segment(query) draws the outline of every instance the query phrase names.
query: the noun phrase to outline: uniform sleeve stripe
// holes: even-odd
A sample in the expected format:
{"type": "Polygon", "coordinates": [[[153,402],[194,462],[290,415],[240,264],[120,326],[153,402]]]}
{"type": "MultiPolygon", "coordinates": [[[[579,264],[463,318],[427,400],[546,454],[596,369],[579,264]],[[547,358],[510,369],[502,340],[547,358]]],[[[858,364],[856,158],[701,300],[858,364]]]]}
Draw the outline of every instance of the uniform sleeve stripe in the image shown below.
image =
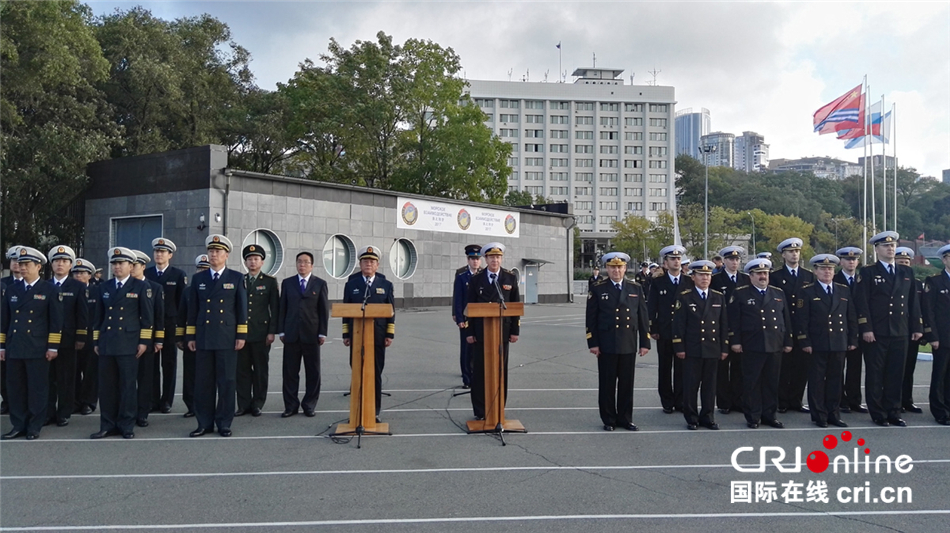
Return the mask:
{"type": "Polygon", "coordinates": [[[176,336],[184,336],[185,334],[185,328],[181,327],[177,327],[175,331],[176,336]]]}
{"type": "Polygon", "coordinates": [[[150,340],[152,337],[152,329],[142,329],[140,332],[140,338],[142,339],[146,339],[150,340]]]}
{"type": "Polygon", "coordinates": [[[6,334],[4,333],[0,333],[0,343],[5,343],[6,341],[6,334]]]}
{"type": "Polygon", "coordinates": [[[163,339],[165,338],[165,334],[164,330],[157,330],[155,336],[158,339],[163,339]]]}
{"type": "Polygon", "coordinates": [[[87,330],[83,329],[77,329],[76,331],[76,335],[79,336],[85,336],[88,334],[87,330]]]}
{"type": "Polygon", "coordinates": [[[100,331],[98,330],[94,330],[93,333],[93,340],[98,340],[100,336],[100,331]]]}
{"type": "Polygon", "coordinates": [[[237,326],[237,333],[242,333],[246,334],[248,331],[248,327],[246,324],[242,324],[237,326]]]}
{"type": "Polygon", "coordinates": [[[186,334],[189,335],[195,335],[196,333],[196,326],[187,326],[186,329],[186,334]]]}

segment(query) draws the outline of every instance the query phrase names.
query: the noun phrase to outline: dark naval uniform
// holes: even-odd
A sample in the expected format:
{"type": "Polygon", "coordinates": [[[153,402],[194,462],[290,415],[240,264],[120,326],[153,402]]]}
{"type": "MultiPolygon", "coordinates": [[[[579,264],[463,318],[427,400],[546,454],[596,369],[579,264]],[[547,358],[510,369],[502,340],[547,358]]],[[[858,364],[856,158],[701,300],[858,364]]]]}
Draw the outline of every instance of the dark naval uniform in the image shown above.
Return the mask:
{"type": "Polygon", "coordinates": [[[793,330],[789,310],[789,304],[783,291],[773,286],[768,286],[763,292],[751,284],[736,289],[728,306],[729,346],[741,345],[745,405],[743,409],[747,422],[756,426],[761,420],[770,424],[775,421],[778,404],[778,389],[781,355],[785,347],[791,347],[793,330]]]}
{"type": "MultiPolygon", "coordinates": [[[[517,278],[508,270],[501,268],[493,285],[488,276],[492,273],[486,268],[473,277],[469,283],[467,303],[487,303],[500,302],[499,293],[505,302],[521,302],[517,278]]],[[[471,395],[472,404],[475,417],[480,419],[485,417],[485,350],[498,350],[484,345],[484,318],[469,318],[465,337],[474,337],[475,341],[472,347],[472,361],[473,373],[471,395]]],[[[503,367],[503,378],[506,404],[508,396],[508,372],[509,340],[511,335],[520,336],[520,317],[503,317],[502,321],[503,367]]]]}
{"type": "Polygon", "coordinates": [[[594,283],[589,290],[586,311],[587,344],[589,348],[597,347],[600,351],[597,361],[598,367],[598,401],[601,420],[605,426],[626,428],[632,423],[635,364],[639,348],[650,349],[649,328],[645,298],[641,286],[629,280],[622,280],[619,290],[611,279],[607,278],[594,283]]]}
{"type": "Polygon", "coordinates": [[[178,322],[179,306],[182,296],[187,288],[187,277],[184,271],[176,267],[169,266],[159,274],[156,267],[152,266],[145,270],[145,278],[162,286],[163,291],[164,317],[164,340],[163,347],[159,353],[155,354],[153,365],[154,371],[152,389],[152,409],[159,409],[165,413],[169,412],[174,401],[176,387],[178,350],[177,343],[183,339],[176,336],[178,322]]]}
{"type": "Polygon", "coordinates": [[[710,287],[704,299],[697,287],[680,291],[675,306],[673,325],[673,345],[675,353],[686,353],[683,362],[684,416],[688,425],[695,429],[696,424],[715,428],[714,406],[716,399],[717,373],[724,354],[729,352],[728,337],[727,300],[723,294],[710,287]],[[701,386],[702,409],[698,409],[697,398],[701,386]]]}
{"type": "Polygon", "coordinates": [[[77,405],[82,414],[91,414],[96,408],[98,401],[98,357],[94,350],[93,333],[96,308],[100,285],[94,285],[90,283],[85,287],[84,296],[89,322],[87,333],[83,339],[85,346],[78,352],[77,365],[77,381],[76,387],[77,405]]]}
{"type": "Polygon", "coordinates": [[[237,352],[235,348],[236,341],[246,339],[248,331],[247,322],[247,294],[243,276],[237,271],[224,267],[217,279],[211,269],[196,274],[188,291],[188,319],[186,329],[186,341],[196,341],[194,409],[199,429],[209,433],[216,425],[219,432],[229,433],[235,410],[237,352]]]}
{"type": "Polygon", "coordinates": [[[266,399],[269,376],[269,354],[272,346],[266,342],[268,335],[278,334],[279,292],[277,278],[262,272],[252,280],[249,274],[245,274],[244,278],[248,299],[248,331],[246,345],[238,352],[236,389],[237,393],[237,407],[239,411],[253,412],[263,408],[266,399]]]}
{"type": "Polygon", "coordinates": [[[938,348],[933,351],[933,360],[931,381],[929,397],[929,409],[937,422],[946,425],[950,425],[950,273],[944,270],[938,274],[927,278],[925,284],[923,299],[926,319],[931,331],[926,334],[928,342],[939,342],[938,348]]]}
{"type": "Polygon", "coordinates": [[[153,337],[154,307],[151,291],[147,281],[131,277],[119,288],[116,279],[105,281],[99,285],[100,296],[97,302],[94,325],[94,341],[98,350],[99,370],[100,432],[133,434],[137,405],[136,383],[138,367],[137,351],[139,345],[150,345],[153,337]]]}
{"type": "MultiPolygon", "coordinates": [[[[366,280],[360,271],[350,275],[344,287],[343,303],[362,303],[367,295],[366,304],[389,304],[395,306],[393,291],[393,285],[381,274],[377,272],[374,277],[371,286],[367,287],[366,280]]],[[[395,331],[394,316],[387,318],[374,318],[375,370],[375,392],[376,414],[379,415],[381,407],[382,385],[381,375],[385,364],[385,338],[393,339],[395,331]]],[[[344,317],[342,327],[342,335],[344,339],[352,338],[352,319],[344,317]]],[[[354,356],[351,345],[350,352],[351,361],[354,356]]],[[[359,391],[350,391],[355,394],[359,391]]],[[[359,358],[359,353],[354,355],[359,358]]]]}
{"type": "Polygon", "coordinates": [[[914,273],[910,267],[894,264],[895,272],[891,275],[881,261],[860,269],[854,296],[858,319],[858,328],[862,334],[870,332],[874,333],[875,342],[862,342],[865,361],[865,391],[868,409],[873,421],[885,425],[892,421],[900,425],[901,394],[904,366],[910,334],[923,332],[919,303],[914,284],[914,273]]]}
{"type": "Polygon", "coordinates": [[[667,272],[651,281],[648,302],[648,314],[650,321],[650,335],[658,335],[657,346],[659,367],[658,371],[659,377],[658,390],[663,410],[668,413],[674,410],[682,410],[683,403],[682,378],[682,361],[675,357],[672,341],[673,337],[672,326],[677,293],[694,286],[692,279],[681,272],[678,281],[674,284],[667,272]]]}
{"type": "Polygon", "coordinates": [[[832,282],[830,294],[818,281],[812,284],[806,284],[799,293],[795,324],[796,338],[801,347],[812,349],[811,366],[809,370],[808,399],[812,421],[823,427],[828,423],[840,422],[839,408],[840,404],[844,359],[848,346],[858,345],[857,319],[853,300],[847,285],[832,282]]]}
{"type": "MultiPolygon", "coordinates": [[[[58,425],[65,426],[76,407],[76,380],[78,356],[76,346],[77,342],[87,342],[89,316],[85,299],[86,288],[83,283],[67,276],[57,288],[62,298],[63,306],[63,325],[60,347],[56,358],[51,362],[49,400],[47,420],[56,421],[58,425]]],[[[55,279],[50,281],[54,286],[58,285],[55,279]]]]}
{"type": "Polygon", "coordinates": [[[163,287],[158,283],[147,279],[141,280],[148,284],[149,296],[153,303],[153,312],[154,322],[151,339],[146,343],[147,347],[139,360],[137,379],[138,386],[137,395],[137,407],[136,422],[141,427],[147,426],[148,415],[156,406],[154,400],[153,388],[155,384],[156,359],[160,356],[155,350],[155,344],[165,342],[165,316],[163,287]]]}
{"type": "Polygon", "coordinates": [[[25,280],[5,287],[0,310],[0,348],[4,349],[7,363],[8,396],[10,420],[14,430],[6,435],[26,434],[28,438],[37,438],[47,418],[50,364],[46,358],[47,350],[59,350],[64,319],[64,312],[59,290],[52,283],[39,279],[27,290],[25,280]]]}
{"type": "MultiPolygon", "coordinates": [[[[799,342],[793,340],[793,348],[791,352],[782,354],[781,359],[779,394],[779,411],[792,410],[804,411],[804,407],[802,402],[808,380],[808,370],[811,366],[811,355],[802,351],[802,347],[799,342]]],[[[792,275],[786,265],[771,273],[769,283],[783,290],[788,303],[791,320],[795,324],[798,307],[796,303],[800,298],[799,294],[806,283],[814,283],[815,278],[812,272],[803,268],[799,265],[796,269],[796,276],[792,275]]]]}
{"type": "MultiPolygon", "coordinates": [[[[861,411],[862,395],[862,377],[863,353],[859,342],[854,350],[847,350],[845,354],[845,361],[840,409],[847,412],[854,411],[861,411]]],[[[834,283],[842,284],[847,286],[852,296],[852,304],[854,303],[853,299],[856,280],[858,274],[856,270],[853,276],[849,276],[842,270],[836,273],[833,279],[834,283]]]]}
{"type": "Polygon", "coordinates": [[[463,271],[457,274],[454,282],[453,293],[453,315],[459,330],[460,340],[460,370],[462,375],[463,387],[470,387],[472,383],[472,378],[473,370],[471,358],[471,353],[472,347],[467,343],[466,336],[466,325],[465,308],[468,303],[467,297],[469,285],[472,279],[482,269],[479,269],[474,275],[466,265],[463,271]]]}
{"type": "MultiPolygon", "coordinates": [[[[927,343],[926,339],[922,337],[918,340],[911,340],[908,336],[908,347],[905,362],[902,385],[901,398],[902,410],[906,410],[910,412],[920,413],[923,411],[914,404],[913,393],[914,374],[917,364],[918,355],[921,346],[927,343]]],[[[922,298],[924,286],[922,282],[912,277],[912,280],[918,303],[922,305],[922,298]]],[[[924,318],[923,310],[921,310],[921,319],[924,318]]],[[[928,333],[925,329],[923,333],[928,333]]]]}
{"type": "MultiPolygon", "coordinates": [[[[742,394],[743,390],[741,360],[742,354],[728,350],[726,360],[720,360],[718,364],[716,391],[717,405],[724,414],[734,411],[742,411],[742,394]]],[[[725,270],[713,275],[710,287],[722,293],[726,302],[728,302],[736,288],[750,284],[750,279],[747,273],[739,271],[733,276],[725,270]]]]}

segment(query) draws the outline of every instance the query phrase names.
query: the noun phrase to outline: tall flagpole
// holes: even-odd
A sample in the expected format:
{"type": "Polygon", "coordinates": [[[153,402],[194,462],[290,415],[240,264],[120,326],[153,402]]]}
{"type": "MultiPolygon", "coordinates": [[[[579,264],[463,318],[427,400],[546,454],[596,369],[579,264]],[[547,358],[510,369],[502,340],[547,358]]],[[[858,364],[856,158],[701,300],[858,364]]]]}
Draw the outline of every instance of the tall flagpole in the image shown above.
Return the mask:
{"type": "Polygon", "coordinates": [[[865,111],[865,145],[869,151],[870,171],[870,185],[871,193],[870,197],[871,207],[871,222],[873,231],[876,233],[878,230],[876,223],[876,193],[875,195],[876,186],[873,159],[873,144],[869,145],[867,136],[870,131],[870,106],[868,106],[867,98],[866,96],[865,102],[866,106],[865,111]]]}
{"type": "MultiPolygon", "coordinates": [[[[881,124],[880,128],[881,132],[883,169],[882,170],[882,180],[883,186],[882,190],[883,220],[883,225],[882,230],[887,232],[887,191],[886,168],[886,149],[887,143],[883,129],[884,129],[884,119],[885,101],[884,96],[882,93],[881,106],[881,124]]],[[[871,132],[873,134],[873,124],[871,132]]],[[[873,141],[873,135],[872,136],[872,143],[873,141]]]]}
{"type": "MultiPolygon", "coordinates": [[[[865,257],[869,257],[869,253],[867,229],[867,208],[868,192],[867,169],[867,146],[866,143],[863,147],[864,151],[864,164],[862,165],[863,183],[863,207],[862,211],[863,229],[863,247],[865,251],[865,257]]],[[[867,81],[867,74],[864,77],[864,94],[865,106],[869,87],[867,81]]]]}
{"type": "Polygon", "coordinates": [[[899,167],[898,163],[896,145],[897,147],[896,138],[897,138],[896,131],[897,130],[896,123],[896,103],[892,103],[892,124],[893,122],[892,145],[893,155],[895,163],[894,178],[894,192],[893,196],[894,200],[894,207],[893,211],[894,215],[894,230],[897,231],[897,225],[898,221],[897,216],[897,195],[898,183],[897,185],[899,167]]]}

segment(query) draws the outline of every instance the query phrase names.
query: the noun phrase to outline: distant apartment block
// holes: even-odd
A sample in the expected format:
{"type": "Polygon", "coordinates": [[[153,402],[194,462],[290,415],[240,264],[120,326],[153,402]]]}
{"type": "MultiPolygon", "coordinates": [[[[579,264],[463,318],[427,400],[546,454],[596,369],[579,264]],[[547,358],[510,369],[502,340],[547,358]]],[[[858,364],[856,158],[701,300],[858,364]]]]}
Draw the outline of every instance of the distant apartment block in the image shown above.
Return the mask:
{"type": "Polygon", "coordinates": [[[769,170],[775,172],[791,171],[800,172],[811,172],[817,177],[829,179],[843,179],[855,174],[862,175],[862,169],[860,165],[855,163],[829,157],[807,157],[795,159],[776,159],[769,162],[769,170]]]}
{"type": "Polygon", "coordinates": [[[711,167],[721,166],[722,167],[733,167],[735,155],[735,135],[730,133],[716,132],[702,136],[700,146],[713,148],[701,155],[694,155],[701,161],[711,167]]]}
{"type": "Polygon", "coordinates": [[[700,112],[693,112],[691,107],[676,113],[675,124],[675,143],[676,155],[689,155],[698,159],[698,150],[701,145],[701,138],[710,133],[711,127],[711,117],[708,109],[702,108],[700,112]]]}
{"type": "Polygon", "coordinates": [[[734,168],[748,172],[759,172],[767,170],[769,166],[769,145],[765,143],[764,136],[754,132],[746,131],[740,136],[735,138],[735,151],[734,168]]]}

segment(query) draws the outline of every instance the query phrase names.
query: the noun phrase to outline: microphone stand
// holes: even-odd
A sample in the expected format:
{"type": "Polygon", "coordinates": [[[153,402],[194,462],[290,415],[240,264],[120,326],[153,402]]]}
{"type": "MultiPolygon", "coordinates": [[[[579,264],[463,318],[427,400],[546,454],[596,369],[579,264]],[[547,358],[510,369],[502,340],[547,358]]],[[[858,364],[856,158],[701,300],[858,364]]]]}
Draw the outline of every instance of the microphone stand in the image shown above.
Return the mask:
{"type": "MultiPolygon", "coordinates": [[[[503,410],[503,406],[499,406],[502,388],[504,387],[507,379],[504,352],[504,328],[503,323],[504,319],[503,312],[507,307],[504,296],[499,286],[500,272],[495,276],[495,280],[493,284],[500,301],[499,314],[499,318],[502,325],[502,334],[499,338],[498,353],[499,378],[495,404],[496,410],[503,410]]],[[[504,428],[500,419],[495,428],[495,432],[499,434],[503,446],[507,446],[504,436],[504,428]]]]}

